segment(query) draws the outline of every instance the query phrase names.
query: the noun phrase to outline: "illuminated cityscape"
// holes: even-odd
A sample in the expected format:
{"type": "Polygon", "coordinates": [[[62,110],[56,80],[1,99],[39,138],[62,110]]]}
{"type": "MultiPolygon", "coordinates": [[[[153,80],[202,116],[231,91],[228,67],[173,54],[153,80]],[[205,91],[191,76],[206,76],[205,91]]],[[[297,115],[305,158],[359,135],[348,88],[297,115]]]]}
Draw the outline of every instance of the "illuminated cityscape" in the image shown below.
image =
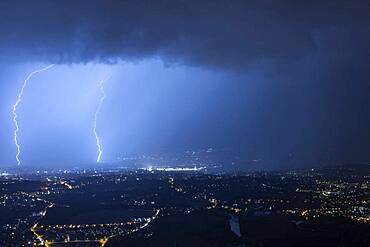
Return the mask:
{"type": "Polygon", "coordinates": [[[298,245],[303,235],[309,234],[312,244],[326,242],[341,244],[345,246],[366,246],[369,242],[370,212],[370,171],[368,165],[348,165],[336,167],[279,171],[223,173],[214,174],[205,172],[206,168],[153,167],[142,169],[107,169],[36,171],[30,171],[19,174],[3,172],[1,176],[0,213],[4,216],[1,220],[1,246],[127,246],[144,246],[151,242],[153,246],[170,246],[176,243],[180,246],[196,245],[204,241],[210,246],[271,246],[277,241],[286,241],[293,245],[298,245]],[[176,225],[176,234],[172,237],[163,235],[168,230],[168,224],[176,225]],[[344,237],[336,239],[338,235],[351,233],[356,232],[356,238],[344,237]],[[203,222],[213,222],[211,227],[193,225],[203,222]],[[283,231],[295,232],[292,236],[279,236],[283,231]],[[278,230],[281,224],[288,229],[278,230]],[[193,236],[181,235],[187,233],[193,236]]]}

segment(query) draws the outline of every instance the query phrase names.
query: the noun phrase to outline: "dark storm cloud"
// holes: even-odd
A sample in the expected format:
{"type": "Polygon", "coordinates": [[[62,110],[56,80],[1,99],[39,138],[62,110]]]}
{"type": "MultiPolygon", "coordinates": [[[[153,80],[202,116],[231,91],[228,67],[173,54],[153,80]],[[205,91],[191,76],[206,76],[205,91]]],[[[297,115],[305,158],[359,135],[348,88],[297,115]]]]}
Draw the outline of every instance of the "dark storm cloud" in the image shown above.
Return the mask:
{"type": "Polygon", "coordinates": [[[65,1],[36,0],[30,1],[10,0],[0,2],[0,52],[2,58],[26,61],[46,61],[58,63],[76,63],[93,61],[104,62],[114,62],[120,59],[135,60],[153,56],[159,56],[168,62],[183,63],[190,65],[206,65],[239,69],[262,66],[273,66],[292,62],[315,52],[319,49],[329,49],[336,53],[348,53],[355,49],[364,49],[370,40],[369,35],[369,1],[274,1],[270,0],[238,1],[212,1],[192,0],[182,1],[162,0],[158,1],[78,0],[65,1]],[[333,33],[342,35],[339,42],[332,39],[333,33]]]}
{"type": "MultiPolygon", "coordinates": [[[[136,145],[138,152],[162,143],[164,147],[213,146],[236,148],[257,158],[268,159],[280,166],[280,161],[293,160],[299,165],[303,163],[315,163],[326,158],[340,161],[369,162],[370,134],[370,100],[368,96],[370,89],[370,0],[252,0],[248,1],[192,0],[177,1],[173,0],[124,1],[110,0],[0,0],[0,64],[7,65],[38,62],[67,64],[95,62],[102,63],[149,60],[133,65],[131,73],[144,76],[136,80],[130,79],[127,62],[118,78],[115,90],[110,92],[108,98],[118,100],[110,104],[106,100],[106,129],[112,130],[112,139],[106,143],[117,148],[106,158],[117,157],[123,149],[136,145]],[[149,58],[159,58],[168,64],[186,64],[181,67],[184,71],[171,77],[167,74],[160,77],[159,73],[172,71],[153,67],[154,61],[149,58]],[[209,77],[202,79],[200,71],[209,73],[209,77]],[[139,100],[140,96],[150,103],[150,107],[139,100]],[[133,127],[127,126],[128,115],[133,127]],[[125,88],[126,83],[132,83],[132,88],[125,88]],[[129,103],[133,107],[124,111],[129,103]],[[179,81],[185,84],[178,86],[179,81]]],[[[7,86],[22,79],[13,77],[24,72],[6,70],[2,67],[0,90],[4,98],[8,95],[7,86]]],[[[64,102],[59,97],[52,97],[47,101],[64,102]]],[[[63,80],[55,88],[65,89],[66,85],[63,80]]],[[[78,132],[85,131],[85,127],[67,129],[78,132]]],[[[34,115],[35,107],[22,113],[34,115]]],[[[47,152],[54,155],[55,145],[48,145],[51,149],[47,152]]],[[[4,110],[4,119],[10,119],[8,110],[4,110]]],[[[69,115],[64,111],[54,111],[62,116],[69,115]]],[[[57,151],[56,157],[64,157],[65,153],[57,151]]],[[[49,87],[38,92],[49,92],[54,86],[49,87]]],[[[8,103],[3,105],[12,105],[16,93],[8,103]]],[[[86,78],[87,71],[80,75],[86,78]]],[[[73,134],[70,143],[75,143],[73,134]]],[[[53,139],[45,135],[46,140],[53,139]]]]}

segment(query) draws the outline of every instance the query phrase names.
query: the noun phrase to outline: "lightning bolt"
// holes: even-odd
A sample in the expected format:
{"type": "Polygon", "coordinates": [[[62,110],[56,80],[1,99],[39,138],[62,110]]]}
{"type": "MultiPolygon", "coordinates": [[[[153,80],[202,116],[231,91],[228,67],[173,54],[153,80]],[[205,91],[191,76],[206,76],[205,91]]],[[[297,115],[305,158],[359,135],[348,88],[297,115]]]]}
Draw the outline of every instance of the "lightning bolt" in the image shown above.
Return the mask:
{"type": "Polygon", "coordinates": [[[17,114],[17,108],[21,102],[24,91],[30,79],[36,74],[47,70],[53,67],[55,65],[53,64],[38,70],[36,70],[32,72],[28,75],[24,81],[15,103],[13,106],[13,112],[12,110],[13,116],[13,120],[15,128],[14,133],[14,143],[17,149],[17,152],[15,158],[17,162],[17,165],[20,166],[21,162],[19,157],[21,152],[21,148],[19,143],[18,142],[18,137],[19,127],[17,119],[18,115],[17,114]]]}
{"type": "Polygon", "coordinates": [[[93,131],[96,141],[97,148],[98,154],[96,161],[98,163],[101,161],[102,151],[101,143],[100,138],[97,132],[97,118],[99,114],[103,103],[106,97],[104,86],[105,82],[109,80],[110,78],[110,76],[105,79],[103,79],[99,82],[100,92],[100,98],[99,103],[96,109],[94,116],[94,120],[93,131]]]}

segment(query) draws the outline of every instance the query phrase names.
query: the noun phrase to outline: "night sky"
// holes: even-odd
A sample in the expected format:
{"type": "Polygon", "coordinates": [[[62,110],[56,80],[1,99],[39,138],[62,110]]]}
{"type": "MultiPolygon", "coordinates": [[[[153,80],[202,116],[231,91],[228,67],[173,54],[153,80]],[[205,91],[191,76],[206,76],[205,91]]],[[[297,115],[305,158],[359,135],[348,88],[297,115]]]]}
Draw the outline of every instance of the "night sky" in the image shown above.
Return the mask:
{"type": "Polygon", "coordinates": [[[113,162],[122,156],[212,147],[231,150],[246,158],[262,160],[260,167],[282,167],[288,164],[297,167],[313,164],[370,162],[370,0],[300,1],[295,0],[213,1],[193,0],[175,1],[63,0],[1,0],[0,6],[0,167],[16,166],[12,110],[23,81],[33,71],[55,63],[53,68],[33,76],[29,82],[17,111],[22,165],[29,166],[59,166],[95,162],[97,150],[93,133],[93,121],[100,95],[99,81],[112,75],[105,85],[106,96],[97,119],[97,128],[103,147],[102,162],[113,162]]]}

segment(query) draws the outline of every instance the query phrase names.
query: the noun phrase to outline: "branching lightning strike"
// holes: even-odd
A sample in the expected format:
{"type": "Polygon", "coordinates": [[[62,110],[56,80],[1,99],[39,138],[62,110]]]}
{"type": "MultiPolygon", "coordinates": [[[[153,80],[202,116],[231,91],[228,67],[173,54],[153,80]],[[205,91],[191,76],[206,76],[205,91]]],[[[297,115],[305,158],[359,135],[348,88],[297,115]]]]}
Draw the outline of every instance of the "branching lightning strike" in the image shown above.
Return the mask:
{"type": "Polygon", "coordinates": [[[100,138],[97,132],[97,118],[101,109],[103,103],[106,97],[104,86],[104,83],[110,79],[110,76],[106,78],[101,80],[99,83],[100,89],[100,98],[99,103],[96,109],[94,116],[94,123],[93,130],[96,141],[97,148],[98,154],[96,161],[98,163],[101,161],[102,151],[101,143],[100,138]]]}
{"type": "Polygon", "coordinates": [[[14,143],[17,149],[17,152],[15,158],[17,162],[17,165],[20,166],[21,164],[20,158],[19,158],[21,151],[20,145],[18,142],[18,135],[19,127],[17,119],[18,115],[17,114],[17,108],[20,103],[21,103],[23,94],[28,82],[32,77],[32,76],[36,74],[47,70],[53,67],[55,65],[53,64],[38,70],[36,70],[30,73],[24,81],[15,103],[13,106],[13,112],[12,110],[13,116],[13,120],[15,128],[14,133],[14,143]]]}

